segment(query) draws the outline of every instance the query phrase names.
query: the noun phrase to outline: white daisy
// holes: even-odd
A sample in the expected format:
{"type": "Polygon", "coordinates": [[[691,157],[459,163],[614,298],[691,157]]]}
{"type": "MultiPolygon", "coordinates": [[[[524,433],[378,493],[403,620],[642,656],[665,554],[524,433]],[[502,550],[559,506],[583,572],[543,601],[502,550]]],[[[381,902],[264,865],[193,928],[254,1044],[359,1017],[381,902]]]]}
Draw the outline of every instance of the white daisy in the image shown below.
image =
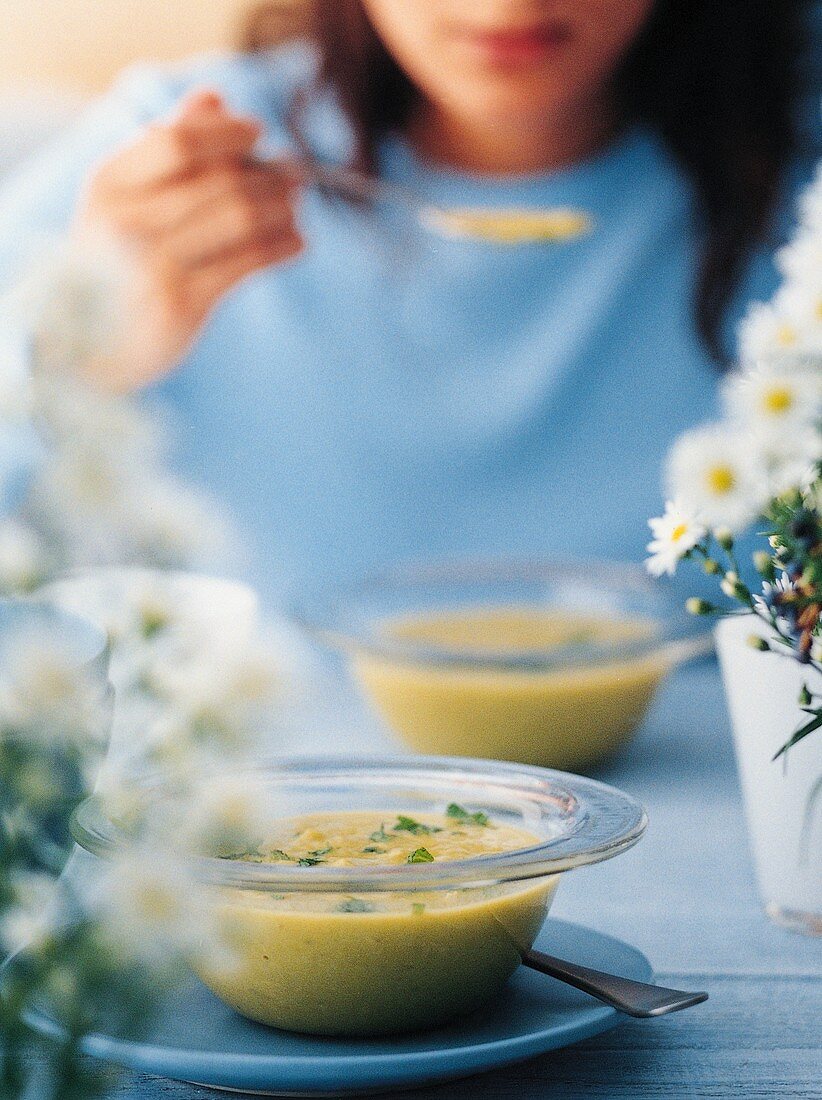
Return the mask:
{"type": "Polygon", "coordinates": [[[168,851],[136,848],[118,856],[104,866],[84,892],[84,900],[90,915],[100,923],[106,941],[121,957],[153,965],[163,965],[177,958],[189,960],[207,959],[223,949],[213,893],[196,880],[183,860],[175,858],[168,851]]]}
{"type": "Polygon", "coordinates": [[[730,414],[746,426],[770,438],[789,435],[816,425],[822,416],[822,369],[798,366],[789,368],[775,364],[761,364],[731,376],[725,388],[725,398],[730,414]]]}
{"type": "Polygon", "coordinates": [[[132,277],[130,263],[125,253],[109,238],[99,235],[81,242],[48,242],[9,297],[11,305],[27,317],[36,342],[38,362],[51,368],[81,373],[84,366],[97,357],[111,354],[116,347],[120,336],[127,287],[132,277]]]}
{"type": "Polygon", "coordinates": [[[804,231],[777,253],[776,261],[779,269],[787,282],[794,285],[814,288],[818,291],[822,286],[822,231],[804,231]]]}
{"type": "Polygon", "coordinates": [[[822,460],[822,432],[815,426],[808,426],[792,432],[773,437],[763,442],[763,455],[767,470],[770,496],[778,496],[790,489],[800,488],[804,490],[812,486],[816,478],[816,464],[822,460]]]}
{"type": "Polygon", "coordinates": [[[0,520],[0,590],[11,593],[31,590],[45,575],[47,568],[47,555],[44,547],[32,528],[12,519],[0,520]]]}
{"type": "Polygon", "coordinates": [[[795,586],[786,572],[782,572],[781,576],[773,582],[762,582],[762,594],[753,594],[754,605],[759,612],[768,616],[774,603],[774,598],[794,591],[795,586]]]}
{"type": "Polygon", "coordinates": [[[767,472],[757,447],[749,435],[717,424],[685,433],[675,443],[668,456],[666,478],[669,495],[680,502],[680,506],[710,528],[725,526],[735,533],[743,529],[760,514],[767,501],[769,488],[767,472]]]}
{"type": "Polygon", "coordinates": [[[777,361],[813,360],[822,354],[822,318],[818,292],[811,288],[789,286],[782,289],[770,303],[754,303],[741,323],[738,332],[740,358],[747,363],[777,361]]]}
{"type": "Polygon", "coordinates": [[[761,362],[794,354],[799,350],[799,334],[789,319],[780,315],[772,304],[753,303],[739,326],[738,337],[740,356],[743,362],[761,362]]]}
{"type": "Polygon", "coordinates": [[[101,803],[108,818],[124,825],[133,823],[137,825],[143,818],[151,798],[146,788],[137,784],[134,775],[128,772],[121,761],[114,761],[107,759],[94,784],[95,797],[101,803]]]}
{"type": "Polygon", "coordinates": [[[270,830],[272,821],[277,816],[270,791],[263,784],[243,775],[212,775],[194,784],[184,807],[178,835],[181,843],[194,850],[234,852],[257,846],[270,830]]]}
{"type": "Polygon", "coordinates": [[[11,883],[12,900],[0,918],[0,946],[9,954],[26,947],[37,948],[46,942],[59,927],[63,914],[63,896],[58,880],[42,873],[18,872],[12,874],[11,883]]]}
{"type": "Polygon", "coordinates": [[[646,563],[648,571],[654,576],[658,577],[664,574],[673,575],[679,562],[695,546],[707,535],[706,528],[680,506],[678,502],[666,502],[664,516],[648,520],[654,539],[646,546],[650,556],[646,563]]]}
{"type": "Polygon", "coordinates": [[[12,654],[0,676],[3,718],[15,727],[18,735],[49,746],[62,742],[92,751],[104,743],[108,735],[109,721],[105,684],[94,669],[78,665],[76,656],[66,644],[51,631],[22,629],[9,650],[12,654]]]}
{"type": "Polygon", "coordinates": [[[163,567],[187,565],[194,567],[228,559],[234,554],[228,529],[211,499],[201,495],[169,478],[156,478],[141,483],[132,495],[128,531],[130,539],[140,552],[141,558],[163,567]]]}
{"type": "Polygon", "coordinates": [[[794,349],[801,356],[807,355],[817,357],[822,355],[822,286],[817,282],[797,282],[785,284],[773,298],[773,306],[786,328],[785,332],[792,328],[796,335],[796,345],[794,349]]]}

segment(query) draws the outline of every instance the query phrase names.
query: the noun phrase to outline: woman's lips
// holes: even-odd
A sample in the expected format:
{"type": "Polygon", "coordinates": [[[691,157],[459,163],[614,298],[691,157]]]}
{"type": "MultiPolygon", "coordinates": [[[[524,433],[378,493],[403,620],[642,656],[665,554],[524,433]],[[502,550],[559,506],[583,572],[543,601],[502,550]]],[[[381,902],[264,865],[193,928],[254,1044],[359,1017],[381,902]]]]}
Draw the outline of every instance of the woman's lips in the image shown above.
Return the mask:
{"type": "Polygon", "coordinates": [[[462,29],[456,33],[459,40],[474,52],[479,54],[490,63],[501,65],[531,64],[544,60],[568,42],[571,36],[569,27],[559,24],[551,24],[531,28],[495,30],[462,29]]]}

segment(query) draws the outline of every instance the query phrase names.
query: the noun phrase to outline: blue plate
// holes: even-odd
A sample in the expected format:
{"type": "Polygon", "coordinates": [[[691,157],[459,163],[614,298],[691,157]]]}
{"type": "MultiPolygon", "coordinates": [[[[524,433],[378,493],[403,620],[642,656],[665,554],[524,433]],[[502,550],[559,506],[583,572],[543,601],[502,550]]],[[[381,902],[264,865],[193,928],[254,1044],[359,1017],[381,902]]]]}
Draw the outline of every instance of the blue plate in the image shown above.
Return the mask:
{"type": "MultiPolygon", "coordinates": [[[[620,1022],[621,1014],[584,994],[521,966],[496,1002],[456,1024],[433,1031],[385,1039],[329,1039],[299,1035],[254,1024],[229,1010],[194,978],[166,1001],[151,1037],[138,1042],[101,1033],[88,1036],[83,1046],[87,1053],[134,1070],[222,1089],[279,1096],[348,1096],[428,1085],[496,1068],[561,1047],[605,1031],[620,1022]]],[[[651,980],[650,963],[638,950],[614,938],[563,921],[548,920],[536,946],[570,960],[642,981],[651,980]]],[[[54,1024],[42,1016],[32,1022],[41,1030],[53,1034],[54,1024]]]]}

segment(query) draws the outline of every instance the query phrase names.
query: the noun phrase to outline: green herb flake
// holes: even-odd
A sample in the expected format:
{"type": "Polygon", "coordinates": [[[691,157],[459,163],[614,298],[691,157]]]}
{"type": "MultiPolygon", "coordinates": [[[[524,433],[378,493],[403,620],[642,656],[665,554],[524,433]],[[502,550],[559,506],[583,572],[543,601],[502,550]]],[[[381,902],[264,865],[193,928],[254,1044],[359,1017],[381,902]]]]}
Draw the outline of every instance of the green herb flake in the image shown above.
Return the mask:
{"type": "Polygon", "coordinates": [[[411,911],[413,915],[418,916],[422,915],[425,911],[425,904],[423,903],[416,902],[411,904],[411,911]]]}
{"type": "Polygon", "coordinates": [[[428,835],[442,831],[441,827],[433,826],[429,826],[414,819],[403,815],[398,815],[397,822],[393,827],[395,832],[405,831],[415,835],[428,835]]]}
{"type": "Polygon", "coordinates": [[[474,813],[470,813],[462,807],[456,803],[452,803],[447,807],[446,814],[448,817],[465,824],[471,823],[482,827],[486,827],[490,824],[488,816],[483,812],[479,811],[474,813]]]}
{"type": "Polygon", "coordinates": [[[417,849],[408,856],[407,861],[410,864],[434,862],[434,857],[425,846],[417,849]]]}
{"type": "Polygon", "coordinates": [[[384,854],[388,850],[384,848],[377,846],[368,846],[363,849],[363,853],[384,854]]]}
{"type": "Polygon", "coordinates": [[[299,866],[311,867],[327,862],[324,860],[316,857],[306,856],[297,860],[299,866]]]}
{"type": "Polygon", "coordinates": [[[367,913],[375,911],[375,906],[364,900],[356,897],[352,897],[345,900],[339,904],[336,911],[342,913],[367,913]]]}
{"type": "Polygon", "coordinates": [[[311,851],[308,854],[309,856],[317,858],[321,857],[330,853],[334,849],[330,846],[324,848],[311,851]]]}
{"type": "Polygon", "coordinates": [[[218,858],[228,860],[241,861],[253,863],[261,863],[266,862],[266,858],[257,851],[251,850],[242,850],[244,851],[226,853],[222,852],[218,852],[218,858]]]}
{"type": "Polygon", "coordinates": [[[370,834],[369,839],[374,842],[380,843],[389,841],[394,838],[392,835],[385,832],[384,823],[380,825],[380,829],[375,831],[370,834]]]}
{"type": "Polygon", "coordinates": [[[266,854],[266,859],[273,862],[282,861],[287,861],[292,862],[294,861],[293,857],[289,855],[281,849],[274,849],[266,854]]]}

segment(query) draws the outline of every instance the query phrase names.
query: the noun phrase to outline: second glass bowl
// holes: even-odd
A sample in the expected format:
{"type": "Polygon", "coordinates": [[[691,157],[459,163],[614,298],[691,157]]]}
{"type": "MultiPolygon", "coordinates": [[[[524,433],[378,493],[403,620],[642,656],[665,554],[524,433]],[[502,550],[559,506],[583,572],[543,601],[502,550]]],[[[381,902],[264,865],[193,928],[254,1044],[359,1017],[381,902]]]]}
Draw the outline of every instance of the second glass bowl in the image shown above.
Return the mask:
{"type": "Polygon", "coordinates": [[[710,647],[706,631],[637,566],[590,562],[503,561],[412,565],[373,575],[349,590],[321,595],[295,613],[297,621],[312,637],[346,654],[354,679],[385,721],[414,751],[504,759],[569,770],[584,769],[618,749],[639,725],[661,681],[676,664],[710,647]]]}

